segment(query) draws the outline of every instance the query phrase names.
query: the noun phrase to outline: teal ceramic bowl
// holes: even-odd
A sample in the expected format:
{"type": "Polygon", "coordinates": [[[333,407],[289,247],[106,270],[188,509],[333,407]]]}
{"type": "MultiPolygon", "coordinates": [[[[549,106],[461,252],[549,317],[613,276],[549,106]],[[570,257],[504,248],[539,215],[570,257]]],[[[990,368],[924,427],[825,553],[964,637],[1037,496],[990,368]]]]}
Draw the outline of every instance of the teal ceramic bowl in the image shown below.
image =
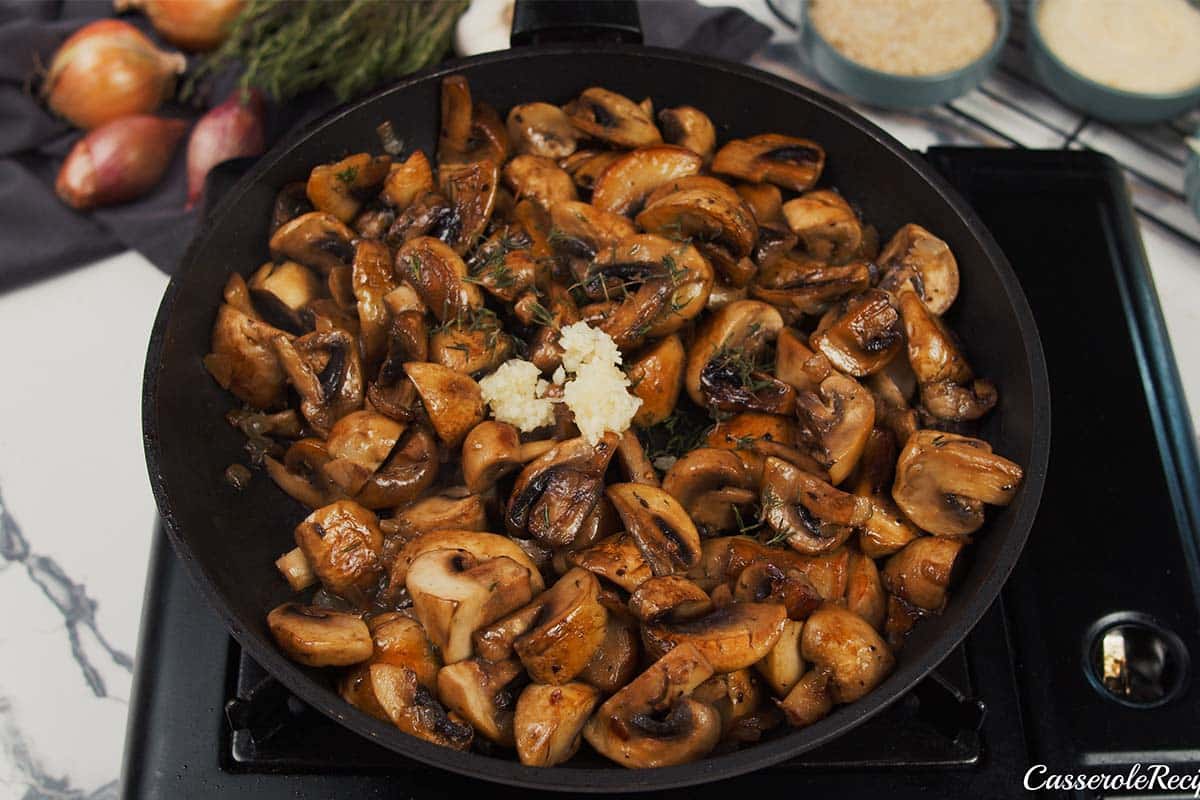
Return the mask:
{"type": "Polygon", "coordinates": [[[1029,8],[1028,21],[1028,49],[1033,70],[1041,83],[1065,103],[1102,120],[1119,123],[1147,124],[1174,118],[1200,105],[1200,84],[1190,89],[1172,93],[1136,93],[1113,88],[1090,79],[1068,66],[1053,53],[1042,38],[1037,21],[1042,0],[1032,0],[1029,8]]]}
{"type": "Polygon", "coordinates": [[[977,60],[957,70],[928,76],[910,76],[888,73],[865,66],[847,58],[818,33],[809,18],[809,0],[800,0],[800,43],[814,69],[823,80],[834,88],[873,106],[889,109],[915,109],[945,103],[976,88],[993,69],[999,58],[1010,29],[1010,16],[1008,0],[989,0],[997,15],[997,36],[989,49],[977,60]]]}

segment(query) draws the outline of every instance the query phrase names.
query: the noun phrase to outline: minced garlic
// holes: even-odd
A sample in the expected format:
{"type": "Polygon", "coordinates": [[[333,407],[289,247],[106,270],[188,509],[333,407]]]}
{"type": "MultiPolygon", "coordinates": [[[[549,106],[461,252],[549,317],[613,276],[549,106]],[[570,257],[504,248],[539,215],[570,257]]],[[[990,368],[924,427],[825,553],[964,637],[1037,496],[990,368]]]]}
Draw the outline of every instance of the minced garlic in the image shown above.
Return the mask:
{"type": "Polygon", "coordinates": [[[484,401],[491,408],[493,417],[497,420],[511,424],[525,433],[554,423],[554,402],[544,396],[550,384],[540,377],[540,371],[533,363],[519,359],[511,359],[499,366],[497,370],[478,381],[484,401]]]}
{"type": "Polygon", "coordinates": [[[562,365],[567,372],[578,372],[583,365],[591,363],[618,365],[622,364],[622,356],[613,339],[602,330],[590,327],[586,322],[578,322],[561,328],[559,343],[563,350],[562,365]]]}

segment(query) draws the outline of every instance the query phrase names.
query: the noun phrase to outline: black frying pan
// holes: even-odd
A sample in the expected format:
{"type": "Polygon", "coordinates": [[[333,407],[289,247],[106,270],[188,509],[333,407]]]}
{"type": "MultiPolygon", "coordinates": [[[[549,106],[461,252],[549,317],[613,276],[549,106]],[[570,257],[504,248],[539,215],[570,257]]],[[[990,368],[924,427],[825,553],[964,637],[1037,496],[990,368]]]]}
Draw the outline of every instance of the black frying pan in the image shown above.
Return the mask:
{"type": "Polygon", "coordinates": [[[1035,323],[1014,273],[974,212],[922,160],[872,124],[825,97],[754,69],[677,52],[629,45],[562,45],[521,48],[435,67],[335,113],[275,147],[222,199],[202,226],[167,291],[152,333],[144,382],[144,436],[151,483],[168,534],[189,573],[245,650],[300,698],[352,730],[412,759],[477,778],[534,788],[580,792],[648,791],[723,779],[778,762],[840,736],[900,697],[947,656],[993,602],[1019,555],[1034,518],[1044,482],[1049,446],[1049,399],[1046,370],[1035,323]],[[807,728],[783,731],[768,741],[691,765],[631,772],[584,753],[567,765],[550,769],[525,768],[514,760],[453,751],[418,740],[353,708],[336,695],[327,674],[292,663],[275,645],[264,621],[269,610],[292,596],[272,562],[293,546],[292,529],[308,512],[260,474],[240,493],[222,479],[226,466],[243,458],[241,435],[223,421],[235,400],[217,386],[202,366],[222,288],[232,270],[247,274],[267,259],[267,226],[276,191],[288,182],[305,179],[312,166],[355,151],[379,149],[375,126],[388,119],[409,147],[433,152],[437,141],[439,80],[452,72],[467,75],[474,95],[501,110],[532,99],[563,103],[588,86],[600,85],[636,98],[651,96],[657,107],[693,104],[712,116],[722,140],[776,130],[820,141],[829,154],[823,184],[838,187],[886,236],[904,223],[918,222],[946,240],[959,260],[962,289],[948,316],[979,373],[993,379],[1000,389],[1000,404],[983,424],[983,436],[1026,469],[1026,480],[1011,506],[994,510],[973,547],[960,584],[944,614],[920,623],[900,655],[896,670],[876,691],[807,728]]]}

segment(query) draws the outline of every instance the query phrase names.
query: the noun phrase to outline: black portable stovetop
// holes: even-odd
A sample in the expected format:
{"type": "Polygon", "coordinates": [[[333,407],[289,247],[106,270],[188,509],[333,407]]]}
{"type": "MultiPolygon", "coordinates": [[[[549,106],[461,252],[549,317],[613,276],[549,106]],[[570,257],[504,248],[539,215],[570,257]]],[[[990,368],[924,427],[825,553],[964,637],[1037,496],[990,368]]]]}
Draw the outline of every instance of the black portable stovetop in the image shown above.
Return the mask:
{"type": "MultiPolygon", "coordinates": [[[[836,741],[783,765],[707,786],[658,794],[696,800],[773,792],[807,798],[968,798],[987,800],[1029,796],[1023,785],[1043,786],[1056,775],[1128,774],[1133,765],[1167,765],[1176,776],[1200,772],[1200,691],[1189,659],[1200,658],[1200,566],[1196,560],[1200,512],[1196,443],[1120,170],[1111,159],[1089,152],[936,148],[927,157],[974,205],[1015,267],[1035,312],[1049,365],[1053,409],[1051,462],[1041,508],[1027,547],[1002,596],[945,664],[889,710],[836,741]]],[[[453,798],[481,792],[490,798],[530,800],[541,793],[484,783],[411,762],[339,726],[297,700],[246,657],[194,591],[161,534],[156,541],[147,589],[122,780],[123,795],[130,798],[453,798]]],[[[1130,796],[1138,792],[1050,789],[1047,796],[1081,798],[1130,796]]],[[[1161,791],[1155,797],[1192,797],[1192,791],[1161,791]]]]}

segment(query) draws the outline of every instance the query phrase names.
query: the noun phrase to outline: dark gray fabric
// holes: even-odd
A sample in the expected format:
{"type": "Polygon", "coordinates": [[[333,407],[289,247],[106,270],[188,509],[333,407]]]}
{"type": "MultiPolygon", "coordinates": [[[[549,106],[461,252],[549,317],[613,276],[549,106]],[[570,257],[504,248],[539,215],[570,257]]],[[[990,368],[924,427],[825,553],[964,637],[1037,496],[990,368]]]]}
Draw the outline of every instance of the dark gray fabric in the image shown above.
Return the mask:
{"type": "MultiPolygon", "coordinates": [[[[57,199],[53,187],[60,163],[81,134],[49,113],[35,96],[36,84],[30,79],[38,65],[46,66],[60,42],[88,21],[111,15],[111,0],[0,0],[0,291],[83,264],[126,249],[135,249],[167,273],[175,268],[197,226],[199,211],[184,212],[186,188],[185,136],[165,178],[151,193],[131,203],[88,213],[75,212],[57,199]]],[[[646,43],[743,61],[769,39],[770,30],[737,9],[707,8],[687,0],[680,2],[644,2],[640,4],[646,43]]],[[[329,95],[317,94],[288,103],[286,108],[268,108],[267,133],[269,143],[290,127],[310,121],[333,106],[329,95]]],[[[199,115],[194,109],[171,105],[159,111],[164,115],[192,118],[199,115]]],[[[231,78],[214,85],[213,98],[221,99],[232,86],[231,78]]],[[[141,15],[128,15],[122,18],[153,35],[141,15]]]]}

